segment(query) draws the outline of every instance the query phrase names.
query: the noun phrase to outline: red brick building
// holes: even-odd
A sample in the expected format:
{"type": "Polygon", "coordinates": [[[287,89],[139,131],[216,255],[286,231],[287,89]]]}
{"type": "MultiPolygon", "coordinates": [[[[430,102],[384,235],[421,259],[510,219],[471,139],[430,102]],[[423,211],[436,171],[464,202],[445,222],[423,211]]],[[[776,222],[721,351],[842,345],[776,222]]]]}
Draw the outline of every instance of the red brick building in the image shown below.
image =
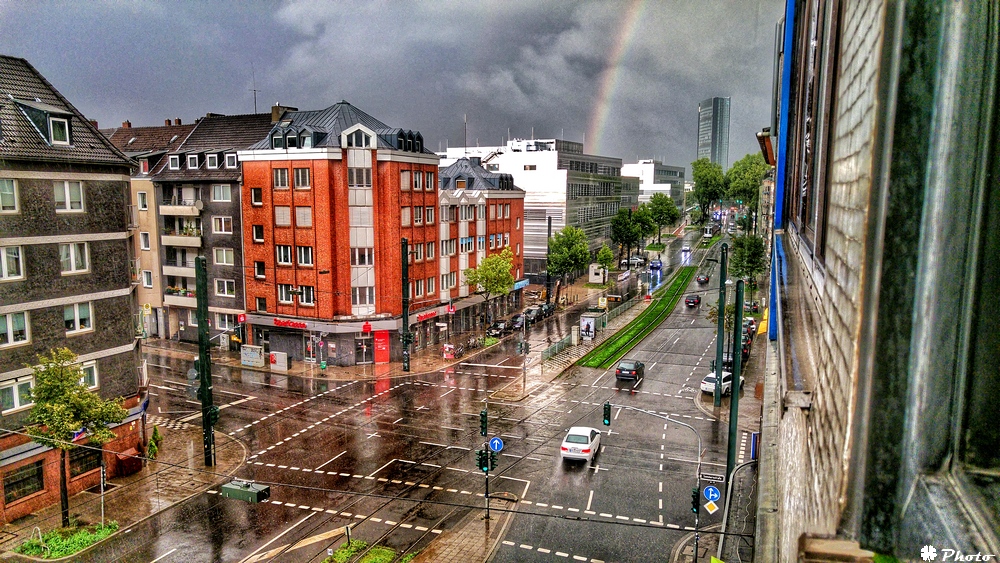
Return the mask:
{"type": "MultiPolygon", "coordinates": [[[[409,267],[409,279],[435,285],[441,276],[437,257],[438,156],[424,148],[421,133],[390,127],[348,103],[344,101],[324,109],[308,111],[276,106],[272,110],[273,127],[267,137],[238,155],[243,167],[244,196],[242,204],[248,335],[251,344],[264,345],[267,351],[286,352],[292,360],[325,361],[339,365],[395,361],[403,356],[399,336],[402,309],[401,238],[408,238],[412,249],[423,248],[423,258],[414,260],[409,267]],[[403,225],[404,209],[410,221],[403,225]],[[362,332],[367,323],[372,332],[362,332]]],[[[426,292],[412,299],[410,323],[431,322],[432,315],[421,316],[421,310],[441,304],[441,297],[434,291],[426,292]]]]}
{"type": "MultiPolygon", "coordinates": [[[[512,175],[490,172],[481,166],[478,158],[462,158],[440,170],[440,200],[441,278],[442,297],[451,301],[454,308],[449,329],[458,332],[483,328],[485,308],[481,296],[474,294],[475,289],[464,283],[462,272],[477,265],[486,256],[500,252],[509,246],[513,254],[513,272],[516,288],[507,296],[498,296],[492,310],[494,315],[505,315],[520,306],[521,289],[528,284],[523,278],[523,221],[525,192],[515,186],[512,175]]],[[[427,338],[426,333],[417,338],[427,338]]]]}

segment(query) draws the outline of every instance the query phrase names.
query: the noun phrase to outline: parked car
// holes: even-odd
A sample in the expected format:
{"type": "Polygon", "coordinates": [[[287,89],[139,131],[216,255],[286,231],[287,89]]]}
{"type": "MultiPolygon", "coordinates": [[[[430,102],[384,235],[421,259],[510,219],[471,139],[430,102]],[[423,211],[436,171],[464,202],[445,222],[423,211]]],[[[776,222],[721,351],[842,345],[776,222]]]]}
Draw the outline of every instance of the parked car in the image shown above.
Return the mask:
{"type": "Polygon", "coordinates": [[[511,328],[514,331],[518,331],[523,329],[524,325],[524,316],[521,314],[516,314],[510,318],[511,328]]]}
{"type": "Polygon", "coordinates": [[[533,306],[527,308],[524,312],[525,319],[531,323],[537,322],[537,321],[542,319],[543,317],[542,311],[540,306],[533,306]]]}
{"type": "Polygon", "coordinates": [[[636,380],[642,378],[644,375],[644,363],[638,360],[624,359],[618,363],[615,374],[617,379],[632,379],[636,380]]]}
{"type": "Polygon", "coordinates": [[[650,261],[649,269],[658,271],[662,270],[662,261],[658,259],[657,259],[650,261]]]}
{"type": "MultiPolygon", "coordinates": [[[[710,373],[704,377],[700,385],[701,390],[705,393],[714,394],[716,381],[716,377],[715,373],[710,373]]],[[[721,391],[722,395],[729,395],[732,391],[732,373],[723,371],[722,376],[721,391]]],[[[744,385],[744,377],[740,376],[739,389],[742,390],[744,385]]]]}
{"type": "Polygon", "coordinates": [[[629,258],[620,260],[620,267],[638,267],[642,266],[645,262],[644,258],[638,255],[634,255],[629,258]]]}
{"type": "Polygon", "coordinates": [[[588,462],[592,461],[600,447],[601,437],[601,433],[597,429],[586,427],[571,427],[561,444],[561,455],[564,460],[571,459],[584,460],[588,462]]]}
{"type": "Polygon", "coordinates": [[[694,307],[700,305],[701,299],[699,295],[692,294],[694,295],[688,295],[685,299],[685,305],[689,307],[694,307]]]}
{"type": "Polygon", "coordinates": [[[542,303],[540,306],[542,313],[543,317],[547,318],[552,315],[555,311],[555,307],[554,303],[542,303]]]}
{"type": "Polygon", "coordinates": [[[706,275],[700,275],[696,277],[696,280],[698,284],[705,284],[709,283],[710,279],[710,277],[706,275]]]}
{"type": "MultiPolygon", "coordinates": [[[[725,370],[733,370],[733,361],[732,354],[727,352],[723,357],[723,362],[722,369],[725,370]]],[[[712,359],[710,362],[710,371],[715,372],[716,368],[716,360],[712,359]]]]}
{"type": "Polygon", "coordinates": [[[497,337],[501,337],[504,335],[509,334],[512,330],[510,320],[497,320],[486,330],[486,336],[497,337]]]}

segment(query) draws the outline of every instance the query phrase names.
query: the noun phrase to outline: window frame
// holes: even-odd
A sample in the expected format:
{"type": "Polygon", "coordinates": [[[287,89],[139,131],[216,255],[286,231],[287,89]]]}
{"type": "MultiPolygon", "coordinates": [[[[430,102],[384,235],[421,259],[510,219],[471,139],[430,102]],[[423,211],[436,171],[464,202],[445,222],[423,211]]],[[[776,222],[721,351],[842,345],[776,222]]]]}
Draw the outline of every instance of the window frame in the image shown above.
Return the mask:
{"type": "Polygon", "coordinates": [[[281,245],[275,245],[276,265],[291,266],[293,265],[292,250],[292,245],[279,244],[281,245]]]}
{"type": "Polygon", "coordinates": [[[218,169],[219,167],[218,154],[206,154],[206,167],[209,169],[218,169]]]}
{"type": "Polygon", "coordinates": [[[212,202],[232,202],[232,184],[212,184],[211,188],[212,190],[212,202]],[[224,199],[219,198],[217,192],[218,188],[225,188],[225,191],[228,192],[224,199]]]}
{"type": "Polygon", "coordinates": [[[234,279],[219,278],[215,278],[215,295],[220,297],[235,298],[236,296],[236,284],[234,279]],[[231,292],[229,291],[231,286],[231,292]]]}
{"type": "Polygon", "coordinates": [[[85,185],[83,181],[57,180],[53,182],[53,193],[55,194],[56,187],[61,184],[62,191],[66,207],[61,209],[57,198],[55,201],[56,207],[55,206],[56,213],[86,213],[85,185]],[[71,198],[70,184],[78,184],[80,197],[79,202],[80,207],[77,209],[72,208],[73,202],[71,198]]]}
{"type": "Polygon", "coordinates": [[[314,260],[313,246],[300,246],[296,245],[296,262],[298,266],[308,267],[312,267],[315,265],[314,260]],[[307,261],[303,261],[303,254],[307,254],[307,261]]]}
{"type": "Polygon", "coordinates": [[[417,206],[413,208],[413,213],[412,218],[414,226],[423,226],[423,206],[417,206]]]}
{"type": "Polygon", "coordinates": [[[65,332],[66,336],[72,336],[78,334],[94,332],[94,312],[93,301],[84,302],[68,304],[64,305],[64,323],[65,321],[66,309],[72,307],[74,312],[74,326],[77,328],[67,328],[65,332]],[[81,328],[81,323],[80,306],[85,305],[88,311],[87,321],[90,322],[88,326],[81,328]]]}
{"type": "Polygon", "coordinates": [[[238,155],[234,153],[227,153],[225,156],[225,167],[228,169],[237,168],[238,164],[238,155]]]}
{"type": "Polygon", "coordinates": [[[144,288],[153,288],[153,275],[152,277],[153,272],[150,270],[142,270],[142,280],[144,288]]]}
{"type": "Polygon", "coordinates": [[[5,471],[3,475],[4,502],[6,506],[45,492],[44,463],[43,459],[35,462],[25,464],[14,469],[5,471]],[[28,481],[31,486],[18,488],[13,485],[28,481]],[[37,486],[33,483],[37,479],[37,486]],[[15,482],[14,477],[18,477],[15,482]]]}
{"type": "Polygon", "coordinates": [[[301,306],[307,306],[312,307],[316,305],[315,296],[315,290],[314,286],[300,285],[298,288],[300,292],[298,296],[298,304],[301,306]]]}
{"type": "Polygon", "coordinates": [[[299,168],[293,168],[294,189],[311,189],[311,169],[307,167],[303,167],[299,168]],[[305,174],[305,183],[300,183],[300,172],[305,174]]]}
{"type": "Polygon", "coordinates": [[[295,227],[308,228],[312,228],[313,226],[312,206],[295,206],[295,227]]]}
{"type": "Polygon", "coordinates": [[[200,164],[199,161],[198,154],[187,154],[186,157],[186,169],[191,170],[197,170],[200,164]],[[192,166],[192,162],[195,164],[192,166]]]}
{"type": "Polygon", "coordinates": [[[180,170],[180,155],[168,155],[168,170],[180,170]]]}
{"type": "Polygon", "coordinates": [[[294,304],[294,295],[292,292],[293,288],[292,284],[277,284],[278,304],[294,304]]]}
{"type": "Polygon", "coordinates": [[[263,188],[257,188],[250,188],[250,198],[252,206],[263,206],[263,188]]]}
{"type": "Polygon", "coordinates": [[[90,390],[97,389],[99,386],[100,382],[98,369],[96,361],[92,360],[93,361],[84,362],[80,365],[80,369],[84,374],[81,378],[80,383],[85,386],[90,390]],[[87,371],[91,372],[94,384],[89,386],[87,371]]]}
{"type": "Polygon", "coordinates": [[[56,146],[69,146],[71,143],[71,131],[69,118],[50,116],[48,120],[49,124],[49,136],[50,144],[56,146]],[[64,126],[65,134],[65,140],[57,140],[55,133],[55,123],[60,123],[64,126]]]}
{"type": "Polygon", "coordinates": [[[425,217],[424,219],[425,225],[430,225],[434,224],[435,206],[427,206],[425,209],[425,217]]]}
{"type": "Polygon", "coordinates": [[[257,312],[267,312],[266,297],[258,296],[255,299],[255,306],[257,312]]]}
{"type": "Polygon", "coordinates": [[[21,280],[25,279],[24,256],[23,247],[19,245],[13,245],[9,246],[0,246],[0,282],[21,280]],[[17,249],[17,260],[19,275],[10,275],[8,268],[7,249],[17,249]]]}
{"type": "Polygon", "coordinates": [[[251,227],[251,238],[254,243],[265,243],[265,232],[264,225],[258,224],[252,224],[251,227]],[[259,232],[259,238],[258,235],[258,230],[259,232]]]}
{"type": "Polygon", "coordinates": [[[235,266],[235,249],[226,247],[213,247],[213,262],[215,265],[228,266],[235,266]],[[221,250],[225,259],[227,252],[230,259],[228,262],[219,260],[219,253],[221,250]]]}
{"type": "Polygon", "coordinates": [[[212,216],[213,234],[233,234],[233,220],[231,216],[212,216]],[[227,231],[224,229],[227,221],[229,226],[227,231]]]}
{"type": "Polygon", "coordinates": [[[16,378],[0,383],[0,390],[5,389],[10,389],[10,395],[12,402],[11,408],[7,409],[3,409],[2,402],[0,398],[0,407],[3,413],[7,413],[12,412],[26,408],[34,404],[30,396],[30,391],[34,386],[33,376],[28,376],[24,378],[16,378]],[[24,384],[27,384],[28,396],[24,400],[28,402],[21,402],[21,396],[24,384]]]}
{"type": "Polygon", "coordinates": [[[147,251],[151,250],[151,240],[149,232],[140,232],[140,250],[147,251]]]}
{"type": "Polygon", "coordinates": [[[137,194],[137,205],[138,209],[144,211],[148,210],[148,196],[146,191],[138,191],[137,194]]]}
{"type": "Polygon", "coordinates": [[[62,268],[62,254],[61,250],[64,246],[70,249],[69,255],[71,264],[68,270],[61,270],[61,276],[86,274],[90,272],[89,247],[89,243],[85,242],[78,243],[60,243],[60,263],[62,268]],[[85,264],[85,268],[79,268],[77,262],[79,259],[76,252],[79,245],[83,245],[83,261],[85,264]]]}
{"type": "Polygon", "coordinates": [[[293,227],[291,206],[285,205],[274,206],[274,227],[293,227]],[[279,209],[280,213],[284,214],[288,217],[279,217],[279,209]]]}
{"type": "Polygon", "coordinates": [[[277,167],[272,169],[272,190],[282,190],[289,189],[289,178],[288,169],[286,168],[277,167]]]}
{"type": "Polygon", "coordinates": [[[254,279],[266,279],[266,262],[262,261],[254,261],[254,279]]]}
{"type": "Polygon", "coordinates": [[[0,203],[0,214],[19,214],[18,184],[16,179],[10,178],[0,178],[0,183],[6,184],[8,182],[12,189],[13,205],[13,209],[2,209],[2,203],[0,203]]]}

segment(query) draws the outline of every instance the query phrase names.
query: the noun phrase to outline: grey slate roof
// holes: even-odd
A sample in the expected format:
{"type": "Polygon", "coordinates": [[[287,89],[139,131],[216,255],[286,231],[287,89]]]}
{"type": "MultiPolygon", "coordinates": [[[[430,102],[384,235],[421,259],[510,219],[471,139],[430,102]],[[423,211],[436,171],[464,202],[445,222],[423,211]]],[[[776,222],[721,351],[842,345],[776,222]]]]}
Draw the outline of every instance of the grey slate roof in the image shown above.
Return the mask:
{"type": "Polygon", "coordinates": [[[467,158],[460,158],[450,165],[439,170],[439,182],[441,190],[452,190],[456,189],[455,179],[474,179],[467,189],[524,191],[513,184],[513,178],[511,174],[490,172],[467,158]]]}
{"type": "Polygon", "coordinates": [[[64,97],[25,59],[0,55],[0,161],[37,161],[94,163],[125,166],[131,165],[128,158],[112,144],[64,97]],[[30,114],[39,115],[52,114],[62,117],[70,117],[70,137],[72,144],[67,146],[49,144],[48,140],[28,116],[30,114]]]}
{"type": "MultiPolygon", "coordinates": [[[[294,128],[299,131],[304,130],[324,133],[324,136],[316,141],[314,146],[340,148],[340,134],[354,125],[361,124],[376,133],[377,148],[395,148],[394,139],[396,134],[404,130],[397,128],[392,128],[346,101],[342,101],[327,108],[319,110],[291,111],[285,112],[275,127],[285,126],[294,128]]],[[[253,150],[265,150],[270,149],[269,127],[268,135],[265,135],[249,148],[253,150]]],[[[434,154],[424,147],[421,153],[434,154]]]]}
{"type": "Polygon", "coordinates": [[[272,126],[270,113],[226,116],[222,115],[213,115],[199,119],[190,133],[180,145],[170,150],[168,154],[181,154],[181,170],[168,170],[169,158],[163,158],[150,175],[157,181],[240,180],[241,168],[228,169],[224,167],[224,156],[220,156],[220,168],[210,169],[206,167],[204,153],[223,154],[245,149],[263,137],[266,137],[272,126]],[[199,169],[186,169],[186,155],[195,153],[199,154],[199,169]]]}

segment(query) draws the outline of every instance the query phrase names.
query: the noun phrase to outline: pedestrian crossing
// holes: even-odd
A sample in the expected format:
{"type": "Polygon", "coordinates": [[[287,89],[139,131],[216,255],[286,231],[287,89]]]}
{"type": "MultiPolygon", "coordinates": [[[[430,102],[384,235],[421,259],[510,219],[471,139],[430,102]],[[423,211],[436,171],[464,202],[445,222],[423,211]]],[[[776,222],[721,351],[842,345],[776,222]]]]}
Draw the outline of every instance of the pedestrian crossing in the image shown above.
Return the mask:
{"type": "Polygon", "coordinates": [[[181,430],[195,427],[196,426],[184,422],[155,415],[147,415],[147,423],[162,428],[172,430],[181,430]]]}

